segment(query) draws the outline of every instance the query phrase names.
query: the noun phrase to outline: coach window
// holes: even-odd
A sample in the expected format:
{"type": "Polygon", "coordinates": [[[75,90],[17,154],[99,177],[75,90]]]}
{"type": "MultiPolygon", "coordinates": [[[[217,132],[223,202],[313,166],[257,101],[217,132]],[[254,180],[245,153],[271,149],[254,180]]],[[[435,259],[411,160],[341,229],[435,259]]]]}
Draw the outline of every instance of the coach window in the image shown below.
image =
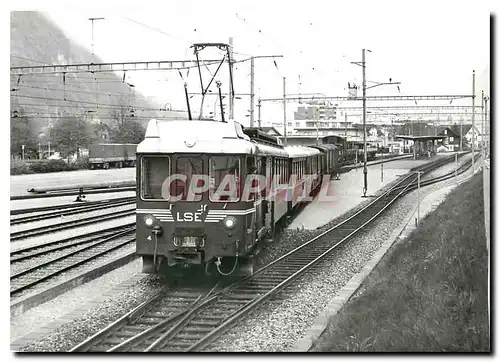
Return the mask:
{"type": "Polygon", "coordinates": [[[236,202],[239,200],[241,191],[240,188],[240,158],[236,156],[215,156],[210,158],[210,167],[209,172],[210,182],[209,197],[212,202],[236,202]],[[221,184],[223,188],[220,191],[221,184]]]}
{"type": "Polygon", "coordinates": [[[169,157],[161,156],[143,156],[141,159],[141,184],[142,198],[146,200],[163,200],[162,195],[162,186],[165,180],[170,174],[170,161],[169,157]]]}
{"type": "Polygon", "coordinates": [[[289,166],[289,160],[284,160],[285,174],[285,183],[289,184],[289,180],[290,174],[289,176],[290,171],[289,166]]]}
{"type": "Polygon", "coordinates": [[[283,161],[283,167],[284,179],[284,183],[288,183],[288,168],[287,161],[285,158],[283,161]]]}
{"type": "Polygon", "coordinates": [[[281,184],[285,183],[284,182],[284,176],[285,178],[284,171],[284,164],[283,159],[280,159],[279,162],[279,175],[280,175],[279,179],[281,184]]]}

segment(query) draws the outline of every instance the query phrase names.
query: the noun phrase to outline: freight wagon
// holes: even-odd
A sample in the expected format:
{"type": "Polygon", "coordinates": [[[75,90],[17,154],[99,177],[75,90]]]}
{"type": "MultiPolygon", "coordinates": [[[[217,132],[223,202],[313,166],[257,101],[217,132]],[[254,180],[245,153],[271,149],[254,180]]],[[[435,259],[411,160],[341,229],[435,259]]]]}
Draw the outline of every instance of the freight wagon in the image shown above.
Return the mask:
{"type": "Polygon", "coordinates": [[[136,154],[137,144],[95,144],[89,146],[89,161],[90,169],[101,168],[107,169],[110,167],[115,167],[119,168],[128,166],[135,167],[136,161],[136,154]]]}

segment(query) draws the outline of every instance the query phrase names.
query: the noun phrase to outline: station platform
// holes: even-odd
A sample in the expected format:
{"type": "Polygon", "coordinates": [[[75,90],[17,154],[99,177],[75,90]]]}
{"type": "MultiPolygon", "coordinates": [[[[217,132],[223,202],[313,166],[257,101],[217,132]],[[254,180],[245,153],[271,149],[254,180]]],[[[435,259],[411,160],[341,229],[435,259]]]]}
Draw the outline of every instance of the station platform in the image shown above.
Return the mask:
{"type": "Polygon", "coordinates": [[[341,174],[339,180],[332,179],[329,183],[328,192],[329,200],[325,200],[320,197],[321,193],[316,196],[295,218],[287,229],[305,228],[303,229],[316,229],[326,224],[332,220],[340,216],[372,197],[378,195],[379,190],[399,177],[407,173],[413,168],[435,160],[435,157],[428,159],[417,159],[407,158],[384,162],[383,164],[367,165],[367,198],[363,197],[363,188],[364,184],[363,175],[363,168],[356,168],[348,172],[341,174]],[[383,166],[383,182],[381,179],[381,170],[383,166]]]}

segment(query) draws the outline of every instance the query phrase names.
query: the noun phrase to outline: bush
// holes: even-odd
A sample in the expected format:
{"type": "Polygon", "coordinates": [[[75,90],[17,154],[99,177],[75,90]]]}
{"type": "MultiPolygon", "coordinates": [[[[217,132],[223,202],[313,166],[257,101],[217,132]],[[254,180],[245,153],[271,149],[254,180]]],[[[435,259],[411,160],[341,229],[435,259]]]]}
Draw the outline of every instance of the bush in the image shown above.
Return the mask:
{"type": "Polygon", "coordinates": [[[29,174],[38,173],[44,173],[65,171],[69,171],[81,169],[89,169],[89,160],[88,156],[84,156],[79,158],[74,162],[68,164],[64,159],[56,160],[34,160],[24,161],[17,158],[11,160],[11,175],[29,174]]]}
{"type": "Polygon", "coordinates": [[[72,169],[76,170],[79,169],[88,169],[89,167],[89,157],[87,156],[83,156],[79,158],[74,162],[70,163],[71,170],[72,169]]]}
{"type": "Polygon", "coordinates": [[[34,162],[30,164],[30,169],[35,173],[44,173],[53,172],[66,171],[71,170],[71,168],[65,161],[61,160],[39,160],[41,161],[34,162]]]}
{"type": "Polygon", "coordinates": [[[28,174],[33,173],[29,166],[25,161],[18,159],[11,159],[10,168],[10,174],[13,175],[28,174]]]}

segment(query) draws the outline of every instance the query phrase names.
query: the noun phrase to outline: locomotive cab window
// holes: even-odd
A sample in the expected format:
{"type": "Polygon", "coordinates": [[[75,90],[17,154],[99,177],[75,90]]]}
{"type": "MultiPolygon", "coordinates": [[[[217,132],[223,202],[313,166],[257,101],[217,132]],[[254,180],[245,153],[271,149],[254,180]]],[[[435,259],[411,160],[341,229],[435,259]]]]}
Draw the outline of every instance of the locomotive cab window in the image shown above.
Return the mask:
{"type": "Polygon", "coordinates": [[[170,174],[170,161],[169,157],[161,156],[143,156],[141,160],[141,195],[143,199],[152,200],[163,200],[162,193],[162,186],[165,180],[170,174]]]}
{"type": "Polygon", "coordinates": [[[201,187],[204,180],[198,179],[196,186],[191,184],[194,175],[203,175],[203,161],[201,157],[193,156],[183,156],[177,158],[176,165],[176,173],[182,175],[186,175],[186,181],[180,180],[175,180],[173,184],[172,193],[173,196],[178,196],[183,195],[181,200],[186,201],[188,200],[193,201],[199,201],[202,199],[202,195],[197,193],[195,195],[188,199],[189,193],[194,191],[190,187],[201,187]]]}
{"type": "Polygon", "coordinates": [[[209,197],[211,202],[236,202],[239,200],[241,191],[240,188],[240,158],[236,156],[214,156],[210,158],[209,176],[210,180],[209,197]]]}

